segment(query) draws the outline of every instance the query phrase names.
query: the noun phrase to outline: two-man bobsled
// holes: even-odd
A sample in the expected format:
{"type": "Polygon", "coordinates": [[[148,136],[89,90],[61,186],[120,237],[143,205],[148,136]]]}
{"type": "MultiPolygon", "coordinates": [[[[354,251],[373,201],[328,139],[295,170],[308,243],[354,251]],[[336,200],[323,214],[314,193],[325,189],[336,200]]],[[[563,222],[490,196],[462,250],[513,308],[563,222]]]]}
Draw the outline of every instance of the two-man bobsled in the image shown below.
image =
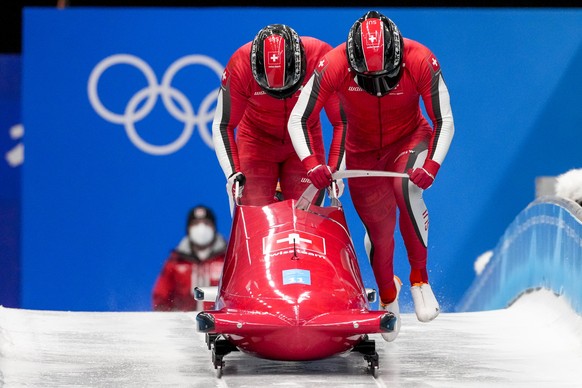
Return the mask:
{"type": "MultiPolygon", "coordinates": [[[[361,352],[368,363],[369,371],[376,377],[379,364],[374,340],[368,338],[367,334],[389,332],[394,329],[397,317],[387,311],[372,311],[369,304],[376,294],[365,289],[342,207],[338,199],[331,195],[330,205],[325,207],[316,206],[312,201],[319,193],[312,184],[299,200],[285,200],[265,206],[237,206],[234,211],[232,228],[221,280],[216,293],[198,289],[198,299],[215,300],[215,310],[200,312],[197,316],[198,331],[206,333],[206,339],[217,374],[221,376],[224,365],[223,357],[232,351],[239,350],[258,357],[275,360],[301,361],[321,359],[349,351],[361,352]]],[[[347,171],[333,177],[351,177],[365,174],[347,171]]]]}

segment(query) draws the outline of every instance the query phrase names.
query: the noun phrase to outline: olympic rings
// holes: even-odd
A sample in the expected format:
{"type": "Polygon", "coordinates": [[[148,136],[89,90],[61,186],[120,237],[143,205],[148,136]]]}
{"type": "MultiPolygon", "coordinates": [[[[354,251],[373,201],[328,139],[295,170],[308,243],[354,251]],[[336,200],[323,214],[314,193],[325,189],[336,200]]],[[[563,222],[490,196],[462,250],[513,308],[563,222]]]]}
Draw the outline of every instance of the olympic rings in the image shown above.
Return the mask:
{"type": "Polygon", "coordinates": [[[91,72],[88,82],[87,89],[89,100],[95,111],[104,119],[112,123],[123,125],[130,140],[138,149],[153,155],[166,155],[176,152],[186,144],[197,126],[203,140],[209,147],[213,149],[212,135],[210,125],[214,116],[214,110],[209,110],[213,103],[218,97],[219,87],[213,90],[203,99],[197,112],[195,112],[190,100],[179,90],[172,86],[172,81],[175,75],[185,67],[192,65],[204,65],[216,73],[219,85],[224,68],[219,62],[205,55],[189,55],[181,58],[172,63],[163,76],[160,85],[152,68],[139,57],[128,54],[116,54],[105,58],[98,63],[91,72]],[[105,107],[98,94],[98,84],[101,77],[107,69],[120,64],[132,65],[143,73],[148,85],[144,88],[136,92],[128,102],[123,113],[114,113],[105,107]],[[172,116],[185,125],[179,137],[167,145],[155,145],[149,143],[139,136],[135,127],[135,123],[143,119],[152,111],[158,99],[160,95],[165,108],[172,116]]]}

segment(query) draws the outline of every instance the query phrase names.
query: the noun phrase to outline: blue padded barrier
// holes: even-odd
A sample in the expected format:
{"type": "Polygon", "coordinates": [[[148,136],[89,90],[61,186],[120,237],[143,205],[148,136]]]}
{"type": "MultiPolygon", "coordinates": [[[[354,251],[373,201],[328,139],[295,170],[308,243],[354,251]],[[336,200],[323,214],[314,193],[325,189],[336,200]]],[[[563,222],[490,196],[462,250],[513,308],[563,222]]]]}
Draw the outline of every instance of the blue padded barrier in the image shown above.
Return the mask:
{"type": "Polygon", "coordinates": [[[482,273],[474,281],[459,303],[456,311],[478,311],[505,308],[523,293],[536,288],[546,288],[566,297],[575,311],[582,316],[582,208],[574,202],[566,199],[546,196],[542,197],[528,205],[512,222],[498,243],[489,262],[482,273]]]}

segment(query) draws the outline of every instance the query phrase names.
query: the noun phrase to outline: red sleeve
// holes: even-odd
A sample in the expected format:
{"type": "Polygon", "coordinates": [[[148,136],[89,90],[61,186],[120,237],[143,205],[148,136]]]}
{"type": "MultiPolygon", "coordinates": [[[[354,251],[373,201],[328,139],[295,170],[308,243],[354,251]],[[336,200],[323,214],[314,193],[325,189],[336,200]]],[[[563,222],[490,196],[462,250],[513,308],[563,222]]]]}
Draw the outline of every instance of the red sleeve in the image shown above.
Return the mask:
{"type": "Polygon", "coordinates": [[[348,72],[346,69],[348,68],[345,52],[345,45],[340,45],[330,53],[328,61],[334,61],[326,66],[325,62],[321,63],[322,67],[320,69],[322,76],[320,90],[327,99],[325,106],[326,113],[333,127],[332,139],[328,155],[328,165],[338,170],[342,167],[345,155],[345,141],[347,130],[347,118],[342,106],[339,98],[336,92],[344,82],[348,72]]]}
{"type": "Polygon", "coordinates": [[[336,170],[339,170],[342,164],[345,154],[345,139],[347,127],[347,120],[340,103],[339,97],[334,93],[328,100],[325,106],[326,114],[333,128],[333,133],[328,156],[328,165],[336,170]]]}
{"type": "Polygon", "coordinates": [[[444,161],[454,134],[454,124],[448,89],[443,78],[440,64],[435,55],[426,47],[414,41],[416,48],[413,53],[416,58],[414,62],[414,70],[418,84],[417,89],[423,100],[428,115],[432,123],[433,131],[429,145],[427,162],[430,160],[440,164],[444,161]]]}
{"type": "Polygon", "coordinates": [[[341,46],[334,49],[320,59],[313,75],[305,86],[291,114],[289,121],[289,131],[294,147],[306,170],[310,170],[318,164],[315,154],[311,147],[312,137],[307,122],[313,115],[319,115],[322,108],[326,105],[326,111],[334,128],[332,147],[330,151],[330,162],[336,164],[340,159],[346,127],[344,118],[340,108],[339,100],[335,100],[335,90],[343,81],[347,67],[342,67],[343,61],[341,55],[346,56],[341,46]]]}
{"type": "MultiPolygon", "coordinates": [[[[345,133],[347,126],[347,120],[341,106],[339,98],[334,92],[324,104],[324,108],[327,117],[332,126],[333,130],[332,140],[328,154],[328,160],[327,164],[336,170],[339,170],[344,157],[344,145],[345,133]]],[[[315,61],[314,69],[320,72],[324,71],[322,67],[328,59],[324,59],[325,55],[333,49],[331,45],[316,39],[312,39],[316,48],[316,55],[313,53],[315,61]]],[[[312,42],[306,39],[306,45],[312,42]]]]}
{"type": "Polygon", "coordinates": [[[213,139],[215,150],[221,166],[226,177],[229,177],[232,173],[240,171],[240,166],[237,146],[235,139],[235,130],[244,115],[250,95],[250,83],[253,79],[250,71],[249,52],[250,43],[238,50],[234,53],[226,67],[223,74],[213,124],[213,139]]]}

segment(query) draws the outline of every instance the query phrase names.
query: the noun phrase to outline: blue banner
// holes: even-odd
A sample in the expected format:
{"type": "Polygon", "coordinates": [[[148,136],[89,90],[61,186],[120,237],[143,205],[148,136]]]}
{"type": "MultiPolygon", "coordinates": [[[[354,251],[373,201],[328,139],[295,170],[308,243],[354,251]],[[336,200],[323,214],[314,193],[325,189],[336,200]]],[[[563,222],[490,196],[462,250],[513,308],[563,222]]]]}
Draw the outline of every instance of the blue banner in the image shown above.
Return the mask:
{"type": "Polygon", "coordinates": [[[20,307],[20,208],[21,192],[20,188],[21,170],[24,154],[24,147],[22,140],[24,129],[21,123],[20,113],[21,79],[21,55],[0,55],[0,153],[1,157],[0,162],[0,305],[8,307],[20,307]]]}
{"type": "MultiPolygon", "coordinates": [[[[335,46],[345,41],[350,25],[368,9],[202,8],[175,9],[153,8],[71,8],[66,10],[31,8],[24,12],[23,118],[26,131],[26,161],[23,172],[22,303],[25,308],[79,310],[149,310],[151,289],[164,259],[183,234],[187,209],[201,202],[216,210],[220,232],[229,236],[230,218],[224,178],[210,141],[210,129],[221,72],[233,52],[269,23],[289,23],[300,35],[315,36],[335,46]]],[[[433,288],[445,311],[455,305],[473,280],[472,263],[478,255],[492,247],[514,216],[533,198],[535,176],[563,173],[579,162],[579,134],[573,130],[582,121],[580,75],[582,31],[582,13],[577,10],[486,10],[380,9],[398,25],[405,36],[427,45],[439,59],[451,96],[457,134],[434,185],[424,195],[431,215],[429,245],[429,273],[433,288]]],[[[367,287],[376,286],[364,252],[362,227],[347,194],[342,198],[367,287]]],[[[406,280],[410,269],[401,241],[397,240],[395,272],[406,280]]],[[[403,311],[410,310],[408,287],[403,287],[403,311]]],[[[329,125],[323,132],[329,142],[329,125]]]]}

